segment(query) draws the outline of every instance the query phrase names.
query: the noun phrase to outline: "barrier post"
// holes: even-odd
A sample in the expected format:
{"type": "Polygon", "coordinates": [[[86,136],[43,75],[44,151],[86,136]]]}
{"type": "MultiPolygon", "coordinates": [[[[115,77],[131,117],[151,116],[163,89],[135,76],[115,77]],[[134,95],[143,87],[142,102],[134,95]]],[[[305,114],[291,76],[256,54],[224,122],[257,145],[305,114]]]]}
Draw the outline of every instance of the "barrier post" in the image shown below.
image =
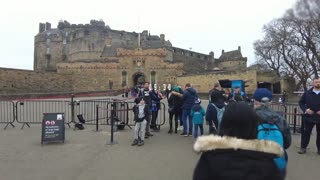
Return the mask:
{"type": "Polygon", "coordinates": [[[97,103],[96,108],[96,132],[99,132],[99,106],[97,103]]]}
{"type": "Polygon", "coordinates": [[[297,108],[294,108],[294,124],[293,133],[296,133],[296,124],[297,112],[297,108]]]}
{"type": "Polygon", "coordinates": [[[118,143],[115,141],[114,140],[114,119],[115,115],[116,111],[115,113],[116,102],[114,101],[111,106],[111,131],[110,142],[106,144],[109,145],[113,145],[118,143]]]}
{"type": "Polygon", "coordinates": [[[75,111],[74,104],[75,106],[74,99],[74,94],[71,94],[71,122],[74,122],[75,124],[75,114],[74,109],[75,111]]]}

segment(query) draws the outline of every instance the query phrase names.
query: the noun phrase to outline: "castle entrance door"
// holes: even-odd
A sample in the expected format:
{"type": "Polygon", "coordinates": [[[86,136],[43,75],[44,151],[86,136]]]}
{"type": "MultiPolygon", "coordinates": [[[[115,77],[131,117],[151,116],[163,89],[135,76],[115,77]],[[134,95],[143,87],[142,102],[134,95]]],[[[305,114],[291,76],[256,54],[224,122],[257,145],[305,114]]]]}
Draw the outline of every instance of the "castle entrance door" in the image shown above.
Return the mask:
{"type": "Polygon", "coordinates": [[[145,75],[141,72],[138,72],[134,73],[132,77],[133,81],[133,85],[136,86],[137,85],[144,84],[146,82],[145,79],[145,75]]]}

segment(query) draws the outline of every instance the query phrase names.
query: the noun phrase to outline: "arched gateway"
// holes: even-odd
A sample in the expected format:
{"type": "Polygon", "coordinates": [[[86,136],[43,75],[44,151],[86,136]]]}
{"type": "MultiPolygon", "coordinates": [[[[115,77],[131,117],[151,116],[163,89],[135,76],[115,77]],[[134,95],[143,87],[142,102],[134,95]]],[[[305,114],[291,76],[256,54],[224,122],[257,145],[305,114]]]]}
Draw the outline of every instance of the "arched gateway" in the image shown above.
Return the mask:
{"type": "Polygon", "coordinates": [[[144,84],[146,82],[145,78],[145,74],[141,72],[137,72],[132,75],[133,85],[135,86],[140,84],[144,84]]]}

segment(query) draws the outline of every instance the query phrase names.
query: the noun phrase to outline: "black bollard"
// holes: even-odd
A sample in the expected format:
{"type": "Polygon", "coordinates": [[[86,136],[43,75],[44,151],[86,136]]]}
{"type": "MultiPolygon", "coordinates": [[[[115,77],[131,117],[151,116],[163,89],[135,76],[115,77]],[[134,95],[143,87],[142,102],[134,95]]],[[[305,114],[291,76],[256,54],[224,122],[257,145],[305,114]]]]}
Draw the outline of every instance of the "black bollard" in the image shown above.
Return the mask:
{"type": "Polygon", "coordinates": [[[99,132],[99,105],[96,105],[96,132],[99,132]]]}
{"type": "Polygon", "coordinates": [[[75,111],[74,104],[75,106],[74,99],[74,94],[71,94],[71,122],[75,123],[75,111]]]}
{"type": "Polygon", "coordinates": [[[296,131],[296,126],[297,112],[297,108],[294,108],[294,123],[293,132],[295,135],[296,131]]]}
{"type": "Polygon", "coordinates": [[[114,102],[113,101],[111,108],[111,131],[110,142],[106,144],[109,145],[113,145],[118,143],[115,141],[114,140],[114,123],[115,111],[115,107],[116,103],[114,102]]]}

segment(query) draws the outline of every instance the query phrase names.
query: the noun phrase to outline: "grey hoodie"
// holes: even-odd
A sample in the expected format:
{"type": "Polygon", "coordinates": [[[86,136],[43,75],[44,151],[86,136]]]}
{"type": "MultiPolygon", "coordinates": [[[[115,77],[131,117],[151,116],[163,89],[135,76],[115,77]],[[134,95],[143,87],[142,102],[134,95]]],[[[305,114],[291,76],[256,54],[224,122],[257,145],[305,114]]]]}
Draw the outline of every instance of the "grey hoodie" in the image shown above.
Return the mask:
{"type": "Polygon", "coordinates": [[[287,149],[290,147],[291,143],[291,135],[290,128],[287,123],[283,116],[280,116],[279,114],[269,107],[262,105],[262,106],[255,109],[255,111],[262,121],[262,123],[264,122],[277,125],[281,132],[282,132],[284,140],[284,148],[287,149]]]}

